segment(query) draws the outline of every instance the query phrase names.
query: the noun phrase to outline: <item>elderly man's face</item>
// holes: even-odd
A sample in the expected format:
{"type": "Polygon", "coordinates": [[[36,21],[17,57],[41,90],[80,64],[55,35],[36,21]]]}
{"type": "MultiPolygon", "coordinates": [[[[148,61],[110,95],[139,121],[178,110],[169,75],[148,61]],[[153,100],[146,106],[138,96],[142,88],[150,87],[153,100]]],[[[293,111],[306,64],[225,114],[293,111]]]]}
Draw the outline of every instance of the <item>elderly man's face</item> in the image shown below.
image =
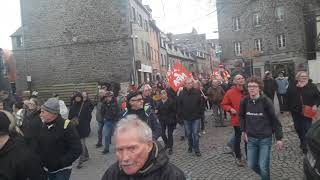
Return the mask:
{"type": "Polygon", "coordinates": [[[141,141],[141,137],[139,137],[139,135],[136,129],[128,129],[128,130],[118,133],[115,139],[116,147],[116,155],[120,166],[127,175],[132,175],[138,172],[144,165],[148,158],[149,154],[152,149],[153,145],[152,141],[148,142],[145,142],[141,141]]]}
{"type": "Polygon", "coordinates": [[[53,121],[55,118],[56,120],[57,115],[55,114],[53,114],[45,110],[41,109],[41,113],[40,114],[41,120],[45,123],[47,123],[53,121]]]}

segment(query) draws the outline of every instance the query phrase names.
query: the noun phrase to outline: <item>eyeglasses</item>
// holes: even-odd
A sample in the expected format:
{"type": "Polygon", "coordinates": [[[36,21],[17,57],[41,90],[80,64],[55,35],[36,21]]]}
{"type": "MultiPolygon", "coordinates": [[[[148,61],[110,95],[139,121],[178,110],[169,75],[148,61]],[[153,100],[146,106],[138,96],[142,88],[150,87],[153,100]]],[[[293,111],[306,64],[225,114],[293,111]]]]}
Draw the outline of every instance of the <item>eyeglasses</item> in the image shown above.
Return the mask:
{"type": "Polygon", "coordinates": [[[260,86],[256,85],[252,85],[248,86],[248,88],[258,88],[260,86]]]}
{"type": "Polygon", "coordinates": [[[132,99],[129,101],[135,102],[139,101],[143,101],[143,98],[138,98],[140,99],[132,99]]]}

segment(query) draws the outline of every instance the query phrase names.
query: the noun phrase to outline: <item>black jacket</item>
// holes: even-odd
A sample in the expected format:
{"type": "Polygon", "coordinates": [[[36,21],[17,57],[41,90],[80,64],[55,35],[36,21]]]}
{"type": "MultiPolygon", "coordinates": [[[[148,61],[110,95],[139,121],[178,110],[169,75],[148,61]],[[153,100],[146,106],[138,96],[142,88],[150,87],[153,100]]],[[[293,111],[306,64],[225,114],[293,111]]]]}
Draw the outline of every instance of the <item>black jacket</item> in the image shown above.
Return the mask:
{"type": "Polygon", "coordinates": [[[267,78],[269,79],[265,79],[263,80],[264,86],[264,87],[263,91],[267,97],[272,98],[273,98],[277,89],[277,85],[276,81],[272,78],[267,78]]]}
{"type": "Polygon", "coordinates": [[[159,121],[157,115],[152,111],[150,107],[146,110],[142,109],[138,110],[126,109],[125,111],[121,112],[121,118],[123,118],[127,116],[128,115],[132,114],[137,115],[140,119],[148,124],[152,131],[152,133],[153,139],[157,140],[161,135],[161,126],[159,123],[159,121]]]}
{"type": "Polygon", "coordinates": [[[289,110],[293,112],[300,113],[302,112],[302,105],[301,98],[302,96],[303,104],[306,105],[312,106],[315,105],[319,105],[320,103],[320,93],[315,84],[309,82],[307,85],[301,88],[296,86],[296,83],[290,84],[287,91],[287,95],[288,99],[287,98],[289,110]]]}
{"type": "Polygon", "coordinates": [[[40,130],[42,126],[42,122],[40,116],[41,109],[38,110],[32,111],[27,111],[24,116],[22,124],[21,129],[24,135],[25,141],[28,147],[32,149],[34,152],[37,148],[37,143],[39,139],[40,131],[40,130]]]}
{"type": "Polygon", "coordinates": [[[160,122],[165,124],[168,125],[172,125],[177,123],[176,116],[176,102],[172,99],[168,98],[166,102],[164,102],[161,100],[158,102],[157,107],[158,112],[157,114],[160,122]]]}
{"type": "Polygon", "coordinates": [[[76,128],[81,139],[82,138],[88,137],[91,131],[90,124],[92,118],[93,104],[89,100],[83,102],[82,110],[81,108],[81,105],[82,101],[80,102],[74,102],[70,108],[69,113],[68,119],[72,120],[71,119],[78,116],[80,110],[81,109],[80,115],[78,118],[79,118],[79,124],[76,128]]]}
{"type": "Polygon", "coordinates": [[[193,88],[191,90],[183,89],[179,95],[178,100],[177,98],[178,103],[177,104],[178,108],[178,112],[179,118],[181,118],[183,120],[193,120],[200,119],[202,112],[202,101],[200,91],[197,90],[193,88]]]}
{"type": "Polygon", "coordinates": [[[119,118],[119,107],[115,98],[113,97],[111,102],[107,103],[109,102],[104,101],[101,107],[101,115],[105,121],[111,121],[116,122],[119,118]]]}
{"type": "Polygon", "coordinates": [[[119,166],[118,162],[110,166],[107,170],[102,178],[102,180],[129,180],[133,179],[146,180],[185,180],[185,177],[183,172],[178,168],[174,165],[170,163],[165,151],[161,146],[159,143],[154,143],[153,149],[152,149],[146,162],[142,169],[140,171],[133,175],[126,175],[124,171],[123,172],[119,166]]]}
{"type": "Polygon", "coordinates": [[[6,144],[0,149],[0,179],[3,180],[44,180],[46,179],[42,168],[40,164],[40,160],[38,156],[37,156],[27,148],[23,140],[23,138],[19,137],[10,137],[6,144]]]}
{"type": "Polygon", "coordinates": [[[65,129],[65,120],[60,116],[55,120],[48,124],[43,124],[40,132],[40,136],[38,152],[42,161],[42,165],[48,169],[51,172],[70,166],[71,166],[74,161],[80,156],[81,152],[81,145],[79,136],[74,126],[69,123],[65,129]]]}
{"type": "Polygon", "coordinates": [[[265,138],[272,137],[273,132],[277,140],[281,140],[283,136],[282,127],[280,122],[275,113],[274,107],[272,101],[267,97],[262,95],[258,99],[254,100],[247,97],[243,99],[240,103],[240,109],[239,116],[241,131],[246,132],[249,137],[258,138],[265,138]]]}

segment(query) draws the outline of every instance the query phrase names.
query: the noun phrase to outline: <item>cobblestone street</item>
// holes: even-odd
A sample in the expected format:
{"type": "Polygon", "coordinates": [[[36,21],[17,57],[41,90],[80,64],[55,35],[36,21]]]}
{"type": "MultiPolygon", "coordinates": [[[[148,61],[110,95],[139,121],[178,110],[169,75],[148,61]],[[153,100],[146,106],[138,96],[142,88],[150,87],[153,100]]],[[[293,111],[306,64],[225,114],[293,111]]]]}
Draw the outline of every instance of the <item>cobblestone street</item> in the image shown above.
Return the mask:
{"type": "MultiPolygon", "coordinates": [[[[256,174],[247,167],[237,167],[233,156],[227,153],[226,142],[232,130],[231,126],[221,128],[215,128],[213,122],[212,124],[213,119],[209,111],[207,113],[206,134],[201,137],[200,142],[200,146],[202,153],[202,157],[199,158],[192,154],[187,153],[187,146],[186,141],[180,141],[180,137],[183,133],[182,129],[179,125],[175,133],[174,143],[174,153],[169,160],[182,169],[187,174],[191,176],[193,180],[258,180],[259,178],[256,174]]],[[[290,116],[286,115],[280,115],[281,122],[283,123],[284,129],[284,149],[280,152],[273,149],[272,156],[272,163],[271,168],[272,180],[301,180],[303,176],[302,167],[302,153],[299,148],[298,140],[296,134],[293,130],[290,116]]],[[[81,170],[74,168],[72,176],[72,180],[99,180],[108,166],[116,161],[113,146],[111,148],[111,152],[105,156],[101,154],[102,149],[95,149],[96,137],[96,123],[93,119],[92,124],[92,132],[90,137],[88,138],[87,143],[90,155],[90,159],[81,170]]]]}

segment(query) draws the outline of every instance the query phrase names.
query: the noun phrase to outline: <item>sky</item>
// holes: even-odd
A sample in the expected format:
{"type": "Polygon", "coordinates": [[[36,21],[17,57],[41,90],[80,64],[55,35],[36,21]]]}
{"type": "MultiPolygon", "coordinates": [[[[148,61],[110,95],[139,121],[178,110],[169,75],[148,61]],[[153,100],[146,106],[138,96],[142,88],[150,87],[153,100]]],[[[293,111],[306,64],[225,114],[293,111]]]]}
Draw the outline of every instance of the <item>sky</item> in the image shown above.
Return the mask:
{"type": "MultiPolygon", "coordinates": [[[[217,18],[215,10],[215,0],[143,0],[143,4],[149,4],[153,11],[152,15],[156,22],[159,28],[165,33],[170,32],[175,34],[184,33],[190,33],[193,27],[200,33],[206,33],[207,39],[212,38],[217,38],[218,34],[213,32],[217,30],[217,18]]],[[[12,49],[11,40],[10,35],[14,33],[21,25],[20,8],[20,0],[6,0],[0,7],[0,16],[5,18],[1,18],[0,29],[0,48],[7,49],[12,49]]]]}
{"type": "Polygon", "coordinates": [[[14,33],[21,25],[20,6],[20,0],[6,0],[4,1],[3,1],[0,7],[0,15],[1,19],[0,28],[0,48],[7,49],[12,49],[11,40],[10,35],[14,33]]]}
{"type": "Polygon", "coordinates": [[[143,0],[143,4],[151,6],[153,19],[155,19],[158,26],[162,31],[166,32],[170,32],[174,34],[185,33],[190,33],[193,27],[200,33],[206,33],[208,38],[217,38],[218,34],[213,32],[218,30],[215,0],[143,0]]]}

